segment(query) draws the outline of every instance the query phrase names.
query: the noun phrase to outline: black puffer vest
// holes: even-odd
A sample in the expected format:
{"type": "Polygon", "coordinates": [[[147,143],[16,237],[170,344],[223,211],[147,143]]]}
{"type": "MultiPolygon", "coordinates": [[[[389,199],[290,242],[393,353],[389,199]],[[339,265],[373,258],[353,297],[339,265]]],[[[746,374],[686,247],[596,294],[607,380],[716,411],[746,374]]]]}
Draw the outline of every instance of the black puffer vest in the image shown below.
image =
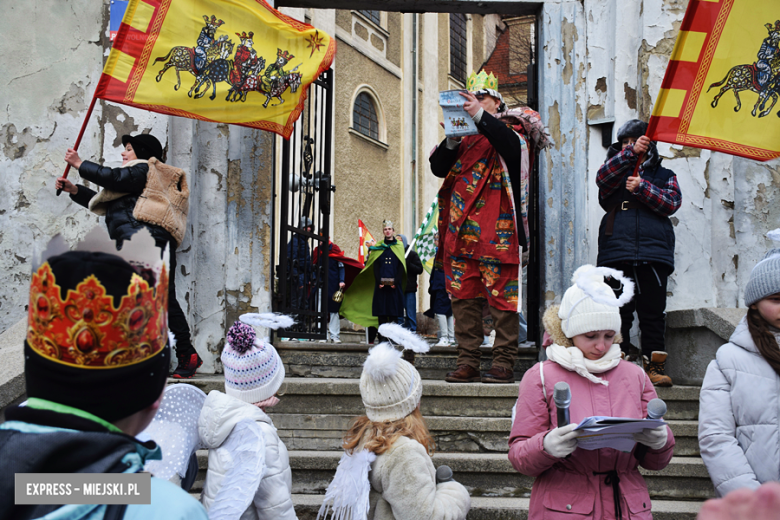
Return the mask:
{"type": "MultiPolygon", "coordinates": [[[[658,214],[637,201],[624,185],[604,200],[599,197],[599,203],[607,213],[602,219],[599,231],[597,262],[599,266],[608,265],[624,262],[657,262],[665,264],[672,270],[674,269],[675,236],[672,224],[669,218],[658,214]],[[616,207],[612,232],[608,237],[606,230],[611,210],[616,207]],[[620,209],[627,205],[623,201],[633,201],[632,208],[620,209]]],[[[642,179],[660,188],[664,188],[667,182],[674,174],[671,170],[660,166],[660,159],[655,166],[641,172],[642,179]]]]}

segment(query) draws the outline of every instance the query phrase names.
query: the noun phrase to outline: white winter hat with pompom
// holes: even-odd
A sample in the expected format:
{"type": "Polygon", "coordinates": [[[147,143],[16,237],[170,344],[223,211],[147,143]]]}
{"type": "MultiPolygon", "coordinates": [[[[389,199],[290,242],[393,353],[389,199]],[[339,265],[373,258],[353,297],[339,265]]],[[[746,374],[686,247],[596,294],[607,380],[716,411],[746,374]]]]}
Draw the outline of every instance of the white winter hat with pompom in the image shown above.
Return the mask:
{"type": "MultiPolygon", "coordinates": [[[[365,362],[360,381],[360,391],[367,417],[373,422],[390,422],[402,419],[413,412],[420,402],[422,393],[422,382],[419,374],[412,364],[402,359],[402,353],[389,343],[381,343],[371,349],[365,362]]],[[[413,333],[395,324],[383,324],[379,329],[380,334],[415,352],[424,353],[430,348],[427,342],[413,333]]]]}
{"type": "Polygon", "coordinates": [[[557,315],[561,320],[561,327],[564,333],[569,339],[577,335],[595,331],[606,330],[620,331],[621,323],[619,308],[630,301],[634,293],[634,285],[632,281],[624,276],[622,272],[607,267],[595,267],[591,265],[584,265],[576,270],[572,278],[573,285],[565,292],[557,315]],[[605,276],[611,277],[619,280],[623,283],[623,292],[620,298],[616,298],[613,289],[603,281],[605,276]]]}

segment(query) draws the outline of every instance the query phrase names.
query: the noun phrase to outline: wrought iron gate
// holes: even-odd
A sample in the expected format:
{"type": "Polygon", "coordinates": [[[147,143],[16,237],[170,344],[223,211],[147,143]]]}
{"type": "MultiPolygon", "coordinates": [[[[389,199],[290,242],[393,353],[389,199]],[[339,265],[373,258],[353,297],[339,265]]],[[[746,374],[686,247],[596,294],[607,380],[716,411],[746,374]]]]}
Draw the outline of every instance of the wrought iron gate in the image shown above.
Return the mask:
{"type": "Polygon", "coordinates": [[[274,311],[294,316],[297,323],[289,329],[281,329],[275,333],[281,338],[319,340],[327,338],[328,312],[328,253],[331,192],[336,188],[331,185],[332,101],[333,69],[324,72],[310,87],[303,111],[289,140],[283,142],[281,154],[281,180],[278,195],[279,204],[278,225],[274,231],[275,241],[278,247],[278,263],[275,267],[273,298],[274,311]]]}

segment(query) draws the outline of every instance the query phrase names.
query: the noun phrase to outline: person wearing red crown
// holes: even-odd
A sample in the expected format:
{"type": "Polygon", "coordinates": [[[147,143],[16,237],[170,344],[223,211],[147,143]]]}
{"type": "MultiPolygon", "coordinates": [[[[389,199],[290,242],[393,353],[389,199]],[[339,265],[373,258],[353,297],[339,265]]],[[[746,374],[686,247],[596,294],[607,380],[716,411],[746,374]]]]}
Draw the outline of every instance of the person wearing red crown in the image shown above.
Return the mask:
{"type": "Polygon", "coordinates": [[[506,110],[495,76],[482,71],[478,75],[472,72],[467,81],[467,91],[461,93],[464,99],[463,108],[474,121],[479,133],[459,138],[447,138],[430,154],[431,173],[444,180],[439,193],[439,243],[435,264],[444,270],[447,290],[451,297],[458,351],[457,369],[446,376],[448,382],[514,383],[514,367],[518,347],[519,327],[521,250],[528,248],[521,216],[522,198],[521,177],[523,154],[528,166],[528,150],[521,123],[514,119],[510,122],[501,119],[506,110]],[[497,334],[493,347],[492,368],[484,374],[480,374],[480,347],[483,341],[482,312],[484,299],[487,298],[497,334]]]}
{"type": "Polygon", "coordinates": [[[27,335],[24,344],[26,403],[5,409],[5,421],[0,427],[0,497],[0,518],[94,519],[111,518],[130,520],[183,519],[207,520],[205,509],[181,488],[163,479],[151,478],[151,504],[142,505],[14,505],[15,476],[20,473],[141,473],[146,461],[162,457],[155,441],[142,442],[136,438],[151,422],[161,404],[170,360],[167,325],[168,284],[167,253],[161,258],[147,229],[138,232],[117,255],[102,251],[117,251],[103,229],[96,227],[74,251],[69,251],[61,236],[54,237],[42,258],[35,258],[30,289],[27,335]]]}
{"type": "Polygon", "coordinates": [[[295,56],[286,51],[283,51],[278,47],[277,54],[277,60],[266,68],[261,81],[262,90],[266,92],[271,92],[275,91],[287,75],[289,73],[282,68],[295,56]]]}

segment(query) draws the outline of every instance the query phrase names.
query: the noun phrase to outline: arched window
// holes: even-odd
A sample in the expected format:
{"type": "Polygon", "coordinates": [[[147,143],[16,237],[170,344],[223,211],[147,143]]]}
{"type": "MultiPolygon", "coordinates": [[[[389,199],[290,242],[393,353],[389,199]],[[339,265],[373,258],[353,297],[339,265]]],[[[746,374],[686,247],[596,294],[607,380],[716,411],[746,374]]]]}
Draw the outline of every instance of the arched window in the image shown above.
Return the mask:
{"type": "Polygon", "coordinates": [[[376,108],[372,99],[367,92],[362,92],[356,97],[353,108],[353,128],[357,131],[375,140],[379,140],[379,123],[376,108]]]}
{"type": "Polygon", "coordinates": [[[465,83],[466,79],[467,55],[467,20],[465,15],[460,13],[450,13],[450,74],[458,81],[465,83]]]}
{"type": "Polygon", "coordinates": [[[376,10],[359,10],[358,12],[372,22],[378,26],[382,25],[380,23],[381,19],[380,15],[380,11],[376,10]]]}

